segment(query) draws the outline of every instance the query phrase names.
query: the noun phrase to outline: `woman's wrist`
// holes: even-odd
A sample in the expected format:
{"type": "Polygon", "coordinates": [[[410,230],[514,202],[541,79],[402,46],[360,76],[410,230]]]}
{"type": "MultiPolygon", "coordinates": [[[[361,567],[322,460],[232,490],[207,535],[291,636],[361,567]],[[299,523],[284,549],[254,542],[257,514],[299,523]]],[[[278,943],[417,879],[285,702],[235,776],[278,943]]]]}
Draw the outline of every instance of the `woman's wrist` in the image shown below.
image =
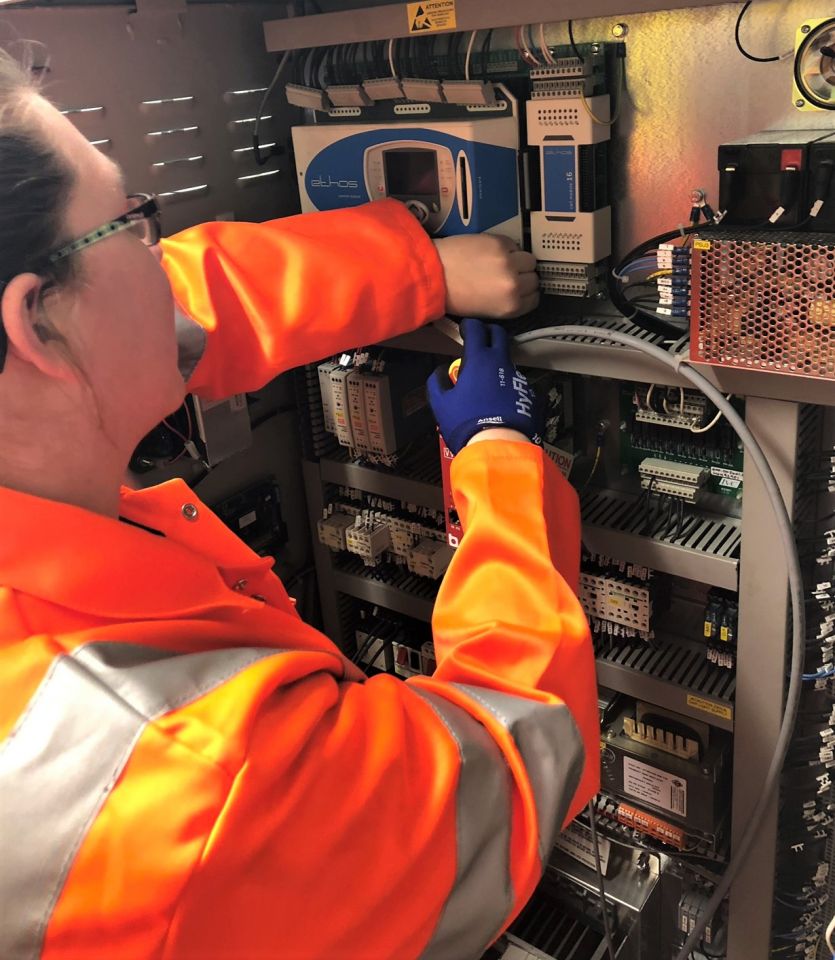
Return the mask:
{"type": "Polygon", "coordinates": [[[520,442],[531,443],[532,441],[526,435],[519,431],[507,428],[497,427],[484,430],[477,433],[468,441],[467,446],[477,442],[489,440],[505,440],[513,442],[520,442]]]}

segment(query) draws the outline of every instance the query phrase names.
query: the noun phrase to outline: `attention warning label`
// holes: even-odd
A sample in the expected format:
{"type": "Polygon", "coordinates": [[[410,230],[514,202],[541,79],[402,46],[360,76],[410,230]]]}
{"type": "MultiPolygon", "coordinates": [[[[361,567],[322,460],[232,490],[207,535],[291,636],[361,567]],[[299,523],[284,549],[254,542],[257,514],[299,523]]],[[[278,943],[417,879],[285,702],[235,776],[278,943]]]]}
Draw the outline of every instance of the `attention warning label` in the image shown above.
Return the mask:
{"type": "Polygon", "coordinates": [[[427,0],[429,2],[407,3],[407,12],[410,34],[426,32],[452,30],[456,29],[456,19],[455,0],[427,0]]]}

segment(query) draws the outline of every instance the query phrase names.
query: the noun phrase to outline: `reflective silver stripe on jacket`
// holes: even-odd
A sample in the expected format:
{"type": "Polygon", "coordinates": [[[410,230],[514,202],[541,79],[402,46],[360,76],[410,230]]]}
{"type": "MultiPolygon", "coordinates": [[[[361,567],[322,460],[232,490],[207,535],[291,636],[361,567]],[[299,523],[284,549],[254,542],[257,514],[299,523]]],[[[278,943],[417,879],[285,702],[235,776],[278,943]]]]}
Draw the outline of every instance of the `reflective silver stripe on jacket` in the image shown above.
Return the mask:
{"type": "MultiPolygon", "coordinates": [[[[420,960],[476,960],[496,937],[513,908],[514,896],[510,872],[511,774],[503,753],[482,724],[466,711],[437,694],[413,687],[436,711],[458,745],[461,761],[457,798],[457,877],[430,944],[420,960]]],[[[540,860],[545,863],[578,785],[583,768],[584,752],[581,736],[567,706],[545,704],[483,688],[453,684],[496,717],[512,737],[524,763],[534,793],[538,822],[540,860]]]]}
{"type": "Polygon", "coordinates": [[[202,357],[206,348],[207,334],[204,328],[194,321],[175,304],[175,325],[178,350],[178,367],[184,382],[188,382],[202,357]]]}
{"type": "Polygon", "coordinates": [[[35,960],[40,956],[46,928],[77,852],[149,722],[200,698],[255,662],[283,651],[273,649],[237,648],[190,654],[178,654],[143,646],[106,642],[90,644],[56,658],[12,732],[0,746],[0,959],[5,960],[35,960]]]}
{"type": "Polygon", "coordinates": [[[580,780],[584,763],[584,749],[581,735],[566,705],[549,705],[479,687],[455,684],[457,688],[490,711],[510,733],[522,757],[534,792],[539,828],[539,851],[543,864],[547,859],[580,780]]]}
{"type": "Polygon", "coordinates": [[[497,935],[513,904],[510,870],[511,794],[510,774],[500,750],[481,724],[466,712],[449,701],[425,690],[412,687],[415,691],[432,706],[458,745],[460,757],[460,768],[456,802],[457,840],[457,863],[455,883],[430,943],[421,955],[421,960],[467,960],[478,957],[497,935]]]}

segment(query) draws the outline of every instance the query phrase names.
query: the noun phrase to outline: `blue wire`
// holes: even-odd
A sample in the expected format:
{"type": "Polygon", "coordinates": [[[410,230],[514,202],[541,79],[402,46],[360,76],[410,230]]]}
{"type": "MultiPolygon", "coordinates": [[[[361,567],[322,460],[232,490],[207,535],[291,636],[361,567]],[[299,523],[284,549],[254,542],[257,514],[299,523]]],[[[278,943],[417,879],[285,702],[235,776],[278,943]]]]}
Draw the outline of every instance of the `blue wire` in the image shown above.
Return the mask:
{"type": "Polygon", "coordinates": [[[803,674],[802,679],[806,681],[825,679],[835,676],[835,669],[813,674],[803,674]]]}
{"type": "Polygon", "coordinates": [[[644,257],[632,262],[624,267],[621,273],[615,273],[614,275],[619,279],[623,278],[632,270],[640,269],[641,270],[651,268],[657,269],[657,259],[654,257],[644,257]]]}

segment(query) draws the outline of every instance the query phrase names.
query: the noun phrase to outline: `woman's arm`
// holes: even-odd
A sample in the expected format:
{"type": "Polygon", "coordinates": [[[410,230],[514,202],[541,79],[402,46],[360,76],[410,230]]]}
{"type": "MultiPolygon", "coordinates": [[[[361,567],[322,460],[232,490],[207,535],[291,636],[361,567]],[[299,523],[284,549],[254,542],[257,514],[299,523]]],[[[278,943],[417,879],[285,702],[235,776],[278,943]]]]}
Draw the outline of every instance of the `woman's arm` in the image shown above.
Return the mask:
{"type": "Polygon", "coordinates": [[[396,201],[380,201],[354,209],[297,216],[265,223],[213,222],[199,225],[163,241],[163,261],[179,310],[178,325],[189,390],[212,400],[257,389],[284,370],[354,347],[368,345],[415,328],[444,314],[446,292],[443,269],[434,245],[406,208],[396,201]]]}
{"type": "Polygon", "coordinates": [[[260,224],[215,222],[193,227],[163,242],[164,264],[177,302],[181,368],[191,391],[211,400],[256,389],[286,369],[349,349],[369,345],[412,330],[448,312],[499,318],[516,316],[533,309],[539,297],[535,258],[504,237],[477,234],[430,240],[415,218],[397,201],[385,200],[346,210],[302,215],[260,224]]]}

